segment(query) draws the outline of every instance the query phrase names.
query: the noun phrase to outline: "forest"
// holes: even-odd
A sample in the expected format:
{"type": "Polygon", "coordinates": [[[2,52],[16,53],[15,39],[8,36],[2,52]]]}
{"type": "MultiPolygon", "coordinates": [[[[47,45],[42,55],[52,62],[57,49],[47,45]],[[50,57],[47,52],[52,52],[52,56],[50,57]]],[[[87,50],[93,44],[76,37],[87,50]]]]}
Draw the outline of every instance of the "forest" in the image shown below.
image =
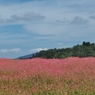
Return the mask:
{"type": "Polygon", "coordinates": [[[60,58],[75,57],[81,57],[79,58],[84,57],[95,57],[95,44],[94,43],[86,42],[84,41],[82,44],[82,45],[77,44],[77,45],[70,48],[66,48],[58,49],[54,48],[54,49],[43,50],[34,54],[33,54],[32,58],[33,58],[37,57],[50,59],[55,58],[60,58]]]}

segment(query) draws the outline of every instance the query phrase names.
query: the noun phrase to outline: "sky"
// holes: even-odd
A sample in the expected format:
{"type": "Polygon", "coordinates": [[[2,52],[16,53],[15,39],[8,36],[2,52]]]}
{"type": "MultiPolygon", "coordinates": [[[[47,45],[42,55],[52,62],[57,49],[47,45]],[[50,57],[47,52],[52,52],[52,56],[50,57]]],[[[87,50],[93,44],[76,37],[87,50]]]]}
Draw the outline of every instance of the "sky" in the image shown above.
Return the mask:
{"type": "Polygon", "coordinates": [[[55,48],[60,48],[73,47],[73,46],[78,44],[82,44],[83,41],[94,43],[95,43],[95,0],[0,0],[0,58],[16,58],[20,56],[30,54],[44,50],[55,48]]]}

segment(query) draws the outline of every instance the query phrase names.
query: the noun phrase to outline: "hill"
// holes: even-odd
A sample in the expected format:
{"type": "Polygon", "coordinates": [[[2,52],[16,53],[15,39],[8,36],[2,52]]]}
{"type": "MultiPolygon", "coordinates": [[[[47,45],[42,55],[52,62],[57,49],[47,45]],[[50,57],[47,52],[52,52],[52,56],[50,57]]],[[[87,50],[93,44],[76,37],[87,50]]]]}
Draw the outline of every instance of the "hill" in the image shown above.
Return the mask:
{"type": "Polygon", "coordinates": [[[43,50],[34,54],[30,55],[32,54],[25,56],[19,57],[19,59],[36,58],[35,57],[45,58],[49,59],[56,58],[60,58],[75,57],[95,57],[95,44],[94,43],[86,42],[84,41],[82,44],[82,45],[77,44],[77,45],[70,48],[66,48],[58,49],[54,48],[54,49],[43,50]]]}
{"type": "Polygon", "coordinates": [[[15,59],[28,59],[32,58],[33,54],[29,54],[27,55],[21,56],[15,59]]]}

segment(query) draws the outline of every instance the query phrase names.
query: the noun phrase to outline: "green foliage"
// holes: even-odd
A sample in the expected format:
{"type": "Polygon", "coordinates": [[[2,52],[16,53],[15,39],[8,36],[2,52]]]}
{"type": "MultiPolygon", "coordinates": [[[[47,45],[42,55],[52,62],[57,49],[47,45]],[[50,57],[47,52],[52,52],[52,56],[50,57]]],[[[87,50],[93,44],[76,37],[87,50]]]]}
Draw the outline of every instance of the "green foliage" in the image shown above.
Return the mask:
{"type": "Polygon", "coordinates": [[[53,49],[46,50],[44,51],[45,50],[38,52],[40,53],[36,53],[32,58],[36,57],[47,58],[47,59],[54,58],[60,58],[75,57],[91,57],[91,56],[95,57],[95,44],[93,43],[87,42],[83,42],[82,45],[79,45],[79,44],[75,46],[71,47],[73,48],[69,48],[55,49],[57,48],[53,49]]]}

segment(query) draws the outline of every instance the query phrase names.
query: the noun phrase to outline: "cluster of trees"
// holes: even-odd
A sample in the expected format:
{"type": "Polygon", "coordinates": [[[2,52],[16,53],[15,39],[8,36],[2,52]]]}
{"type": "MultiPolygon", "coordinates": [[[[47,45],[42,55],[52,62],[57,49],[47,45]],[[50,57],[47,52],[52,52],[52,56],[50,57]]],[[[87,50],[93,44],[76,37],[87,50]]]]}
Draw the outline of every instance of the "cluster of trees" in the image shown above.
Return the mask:
{"type": "Polygon", "coordinates": [[[95,44],[93,43],[87,42],[83,42],[82,45],[79,45],[79,44],[75,46],[71,47],[73,48],[69,48],[55,49],[57,48],[46,50],[41,51],[35,54],[33,54],[32,58],[38,57],[50,59],[48,58],[60,58],[75,57],[88,57],[92,56],[95,57],[95,44]]]}

